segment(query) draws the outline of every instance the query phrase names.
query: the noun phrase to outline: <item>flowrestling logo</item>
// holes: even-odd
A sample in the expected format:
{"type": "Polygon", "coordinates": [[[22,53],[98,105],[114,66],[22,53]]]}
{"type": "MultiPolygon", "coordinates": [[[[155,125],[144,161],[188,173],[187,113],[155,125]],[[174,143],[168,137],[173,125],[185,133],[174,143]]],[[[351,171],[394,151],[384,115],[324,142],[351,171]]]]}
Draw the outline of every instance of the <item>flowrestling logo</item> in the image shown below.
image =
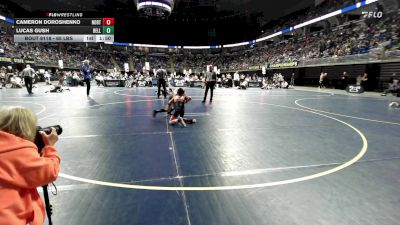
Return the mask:
{"type": "Polygon", "coordinates": [[[368,18],[372,18],[379,19],[383,17],[383,12],[381,11],[364,11],[362,12],[363,18],[367,19],[368,18]]]}

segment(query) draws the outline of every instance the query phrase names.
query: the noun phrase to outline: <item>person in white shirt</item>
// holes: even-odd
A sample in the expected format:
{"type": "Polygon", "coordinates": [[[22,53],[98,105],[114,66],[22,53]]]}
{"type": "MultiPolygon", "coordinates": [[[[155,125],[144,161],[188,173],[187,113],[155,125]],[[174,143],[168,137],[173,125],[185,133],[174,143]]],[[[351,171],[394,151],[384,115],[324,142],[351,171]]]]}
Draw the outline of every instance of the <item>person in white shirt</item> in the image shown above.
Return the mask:
{"type": "Polygon", "coordinates": [[[243,82],[245,79],[247,77],[243,74],[241,74],[240,77],[240,82],[243,82]]]}
{"type": "Polygon", "coordinates": [[[234,76],[233,81],[234,79],[234,87],[236,87],[240,85],[239,80],[240,82],[240,77],[238,72],[235,72],[233,78],[234,76]]]}
{"type": "Polygon", "coordinates": [[[246,90],[248,85],[248,83],[250,80],[247,76],[240,85],[239,88],[240,89],[246,90]]]}
{"type": "MultiPolygon", "coordinates": [[[[95,78],[96,83],[98,86],[103,85],[104,87],[104,77],[102,73],[99,73],[95,78]]],[[[79,80],[79,77],[78,78],[79,80]]]]}
{"type": "Polygon", "coordinates": [[[356,85],[360,85],[360,86],[364,83],[362,82],[366,82],[368,79],[367,73],[364,73],[364,75],[361,75],[357,76],[356,81],[356,85]]]}
{"type": "Polygon", "coordinates": [[[184,77],[185,83],[188,88],[190,85],[190,79],[189,74],[186,74],[184,77]]]}
{"type": "Polygon", "coordinates": [[[0,88],[1,90],[4,85],[5,87],[6,81],[6,77],[5,68],[1,68],[0,73],[0,88]]]}
{"type": "Polygon", "coordinates": [[[325,84],[324,86],[327,75],[327,73],[322,72],[320,76],[319,84],[319,88],[325,88],[325,84]]]}
{"type": "Polygon", "coordinates": [[[281,87],[287,89],[289,88],[289,86],[288,82],[286,82],[285,80],[281,82],[281,87]]]}
{"type": "Polygon", "coordinates": [[[224,74],[221,79],[221,77],[217,78],[217,80],[215,88],[223,87],[222,86],[222,82],[224,78],[224,74]]]}
{"type": "Polygon", "coordinates": [[[22,88],[22,79],[19,77],[15,75],[13,75],[10,80],[11,84],[12,84],[12,88],[22,88]]]}
{"type": "Polygon", "coordinates": [[[269,85],[268,80],[267,76],[266,78],[265,76],[262,80],[262,85],[261,89],[263,89],[268,90],[273,88],[269,85]]]}
{"type": "Polygon", "coordinates": [[[282,74],[278,74],[278,76],[279,88],[282,88],[283,87],[282,84],[284,82],[284,78],[282,74]]]}
{"type": "Polygon", "coordinates": [[[138,77],[139,82],[140,81],[144,80],[144,77],[141,73],[138,77]]]}
{"type": "Polygon", "coordinates": [[[45,71],[44,76],[45,81],[46,85],[51,85],[50,76],[49,72],[47,71],[45,71]]]}

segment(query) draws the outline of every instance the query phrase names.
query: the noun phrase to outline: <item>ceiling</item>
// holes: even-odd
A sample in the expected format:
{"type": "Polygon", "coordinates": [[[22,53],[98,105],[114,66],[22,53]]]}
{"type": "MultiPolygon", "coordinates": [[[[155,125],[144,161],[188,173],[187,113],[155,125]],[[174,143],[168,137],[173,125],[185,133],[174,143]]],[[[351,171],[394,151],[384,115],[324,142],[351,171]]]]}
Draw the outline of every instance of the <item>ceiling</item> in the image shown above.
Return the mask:
{"type": "Polygon", "coordinates": [[[222,44],[251,40],[260,35],[262,25],[299,10],[312,6],[315,0],[281,0],[277,1],[265,0],[175,0],[173,12],[168,19],[158,20],[140,17],[136,10],[136,0],[42,0],[38,1],[26,0],[4,0],[18,5],[29,11],[41,10],[44,11],[99,11],[110,16],[115,16],[116,20],[115,24],[115,41],[154,44],[195,45],[222,44]]]}
{"type": "MultiPolygon", "coordinates": [[[[313,4],[315,0],[281,0],[277,1],[259,0],[175,0],[175,10],[179,8],[179,13],[183,11],[195,11],[196,9],[205,7],[214,8],[218,11],[228,10],[237,13],[262,13],[263,20],[267,21],[281,17],[290,13],[307,7],[313,4]]],[[[26,0],[9,0],[10,2],[14,2],[26,9],[31,11],[34,10],[84,10],[82,11],[91,10],[96,10],[105,6],[124,7],[135,7],[135,0],[54,0],[42,0],[38,1],[26,0]]]]}

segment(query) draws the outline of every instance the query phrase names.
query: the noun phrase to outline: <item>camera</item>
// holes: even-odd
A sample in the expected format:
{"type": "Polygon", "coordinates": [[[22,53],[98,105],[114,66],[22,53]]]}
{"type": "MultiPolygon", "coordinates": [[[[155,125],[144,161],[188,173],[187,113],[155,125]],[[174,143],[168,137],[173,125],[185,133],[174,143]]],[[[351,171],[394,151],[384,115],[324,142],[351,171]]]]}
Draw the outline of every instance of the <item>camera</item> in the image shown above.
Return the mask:
{"type": "Polygon", "coordinates": [[[55,129],[57,134],[59,135],[62,134],[62,127],[59,125],[53,125],[55,126],[51,126],[43,128],[39,126],[37,126],[37,130],[34,142],[37,147],[39,151],[40,154],[42,150],[45,146],[42,135],[41,136],[40,131],[42,131],[46,133],[48,135],[52,132],[52,128],[54,128],[55,129]]]}

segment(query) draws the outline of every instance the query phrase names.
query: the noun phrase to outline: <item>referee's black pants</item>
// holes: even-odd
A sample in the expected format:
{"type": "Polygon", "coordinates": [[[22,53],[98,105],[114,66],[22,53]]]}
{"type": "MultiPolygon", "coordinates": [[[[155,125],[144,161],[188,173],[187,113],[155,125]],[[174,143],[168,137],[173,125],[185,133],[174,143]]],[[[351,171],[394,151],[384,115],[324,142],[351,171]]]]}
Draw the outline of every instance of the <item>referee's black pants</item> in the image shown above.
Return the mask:
{"type": "Polygon", "coordinates": [[[211,93],[210,100],[211,103],[213,99],[213,92],[216,82],[214,81],[208,81],[206,84],[205,94],[204,97],[203,102],[207,101],[206,100],[209,89],[210,89],[211,93]]]}
{"type": "Polygon", "coordinates": [[[32,77],[26,76],[24,78],[25,85],[29,94],[32,94],[33,81],[32,77]]]}
{"type": "Polygon", "coordinates": [[[92,79],[88,78],[83,80],[85,83],[87,88],[86,93],[87,91],[87,96],[89,96],[90,92],[91,84],[91,80],[92,79]]]}
{"type": "Polygon", "coordinates": [[[166,87],[166,83],[165,79],[158,79],[157,86],[158,86],[158,90],[157,95],[159,99],[160,95],[160,89],[162,85],[164,92],[163,94],[166,99],[167,93],[166,87]]]}

